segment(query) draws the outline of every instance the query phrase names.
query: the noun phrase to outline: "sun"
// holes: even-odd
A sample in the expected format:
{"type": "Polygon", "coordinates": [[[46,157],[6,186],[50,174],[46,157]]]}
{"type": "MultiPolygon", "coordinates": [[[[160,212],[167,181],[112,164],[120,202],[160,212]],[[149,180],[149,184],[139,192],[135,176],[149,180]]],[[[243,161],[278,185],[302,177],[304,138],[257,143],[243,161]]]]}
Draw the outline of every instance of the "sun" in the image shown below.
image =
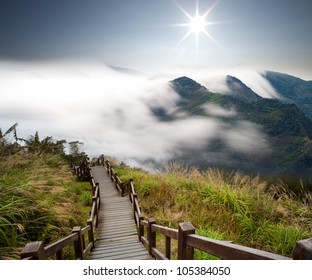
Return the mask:
{"type": "Polygon", "coordinates": [[[205,18],[202,16],[196,15],[198,16],[193,17],[190,21],[189,25],[190,27],[190,31],[194,33],[196,33],[205,32],[205,28],[206,24],[205,18]]]}
{"type": "Polygon", "coordinates": [[[188,31],[178,44],[180,44],[188,38],[191,34],[195,34],[196,46],[197,49],[199,45],[199,38],[200,34],[204,34],[207,37],[214,43],[218,45],[217,41],[213,38],[211,34],[206,30],[207,26],[215,24],[216,24],[220,23],[218,22],[209,21],[208,18],[212,11],[218,3],[218,1],[214,3],[211,7],[202,14],[199,13],[199,0],[196,0],[196,8],[195,15],[193,16],[188,12],[179,4],[174,0],[172,0],[173,2],[185,15],[188,18],[189,22],[175,25],[176,26],[183,26],[190,27],[188,31]]]}

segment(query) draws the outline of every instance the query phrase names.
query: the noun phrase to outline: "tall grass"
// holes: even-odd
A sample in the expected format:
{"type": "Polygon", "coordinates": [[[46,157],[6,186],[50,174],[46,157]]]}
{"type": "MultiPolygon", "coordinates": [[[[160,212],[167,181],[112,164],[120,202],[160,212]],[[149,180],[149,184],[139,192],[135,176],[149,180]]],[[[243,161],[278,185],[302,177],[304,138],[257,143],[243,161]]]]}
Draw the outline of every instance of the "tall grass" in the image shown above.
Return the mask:
{"type": "Polygon", "coordinates": [[[14,175],[16,174],[12,172],[9,173],[7,172],[0,177],[0,246],[3,247],[16,246],[20,245],[18,236],[24,236],[25,230],[24,221],[28,219],[29,210],[29,199],[27,199],[30,195],[25,189],[25,180],[23,174],[14,175]]]}
{"type": "MultiPolygon", "coordinates": [[[[210,169],[203,171],[173,162],[168,164],[164,170],[154,174],[150,174],[142,170],[130,168],[123,164],[113,166],[123,180],[133,179],[135,187],[138,193],[142,209],[146,217],[154,217],[158,223],[168,226],[177,227],[179,222],[188,221],[192,222],[197,229],[197,233],[213,238],[228,240],[240,244],[288,256],[292,256],[292,251],[297,241],[312,236],[312,206],[311,193],[305,190],[298,195],[291,191],[282,181],[273,184],[269,183],[258,176],[250,176],[239,172],[227,173],[218,169],[210,169]]],[[[199,259],[212,257],[198,252],[195,254],[199,259]]]]}
{"type": "Polygon", "coordinates": [[[33,154],[26,156],[23,154],[16,154],[1,159],[0,164],[0,256],[4,256],[10,258],[18,258],[20,252],[26,243],[39,240],[43,241],[47,244],[55,241],[71,233],[73,227],[79,225],[84,226],[89,214],[90,193],[92,201],[92,191],[88,182],[78,182],[73,175],[69,166],[60,156],[42,153],[40,156],[33,154]]]}

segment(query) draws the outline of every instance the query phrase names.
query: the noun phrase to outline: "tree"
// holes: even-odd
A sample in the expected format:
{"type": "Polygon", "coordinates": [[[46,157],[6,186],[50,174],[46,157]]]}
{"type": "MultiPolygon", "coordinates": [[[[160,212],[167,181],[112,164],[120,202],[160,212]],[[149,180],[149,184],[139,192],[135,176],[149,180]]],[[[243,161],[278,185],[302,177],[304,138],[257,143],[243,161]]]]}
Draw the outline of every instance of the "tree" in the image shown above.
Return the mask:
{"type": "Polygon", "coordinates": [[[69,161],[73,164],[79,164],[83,159],[86,155],[85,153],[80,151],[80,149],[83,144],[83,142],[75,141],[73,141],[68,143],[69,145],[69,150],[70,148],[69,154],[67,157],[69,161]]]}
{"type": "Polygon", "coordinates": [[[10,127],[4,134],[0,128],[0,155],[7,154],[12,154],[18,151],[19,149],[18,140],[20,139],[17,137],[17,133],[16,128],[18,125],[18,123],[16,123],[10,127]],[[8,142],[5,138],[6,137],[13,132],[14,137],[15,141],[16,142],[12,143],[8,142]]]}

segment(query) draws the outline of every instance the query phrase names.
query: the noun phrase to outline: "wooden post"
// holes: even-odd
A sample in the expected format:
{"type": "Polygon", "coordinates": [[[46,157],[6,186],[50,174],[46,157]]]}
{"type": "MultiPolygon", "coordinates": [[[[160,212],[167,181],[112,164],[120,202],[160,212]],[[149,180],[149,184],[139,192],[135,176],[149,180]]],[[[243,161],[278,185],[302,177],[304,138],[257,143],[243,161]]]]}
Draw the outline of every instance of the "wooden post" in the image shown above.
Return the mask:
{"type": "Polygon", "coordinates": [[[134,220],[136,218],[136,214],[135,216],[136,210],[136,203],[135,203],[137,199],[137,194],[135,194],[137,193],[133,194],[133,203],[132,201],[133,207],[133,214],[134,220]]]}
{"type": "Polygon", "coordinates": [[[88,238],[90,243],[92,243],[92,246],[91,251],[94,247],[94,244],[95,240],[94,235],[94,231],[92,219],[88,219],[87,224],[88,225],[90,226],[90,231],[88,233],[88,238]]]}
{"type": "MultiPolygon", "coordinates": [[[[99,183],[95,183],[95,189],[98,188],[98,197],[100,200],[100,190],[99,183]]],[[[99,209],[100,209],[101,203],[99,203],[98,208],[99,209]]]]}
{"type": "Polygon", "coordinates": [[[115,182],[114,181],[114,171],[112,167],[110,167],[110,175],[111,181],[115,182]]]}
{"type": "Polygon", "coordinates": [[[121,197],[123,197],[124,196],[127,183],[122,182],[120,186],[121,190],[121,197]]]}
{"type": "Polygon", "coordinates": [[[152,248],[156,247],[156,233],[152,231],[151,227],[152,227],[153,224],[156,224],[156,220],[153,218],[149,218],[148,221],[148,230],[147,234],[148,240],[148,250],[150,255],[152,256],[152,248]]]}
{"type": "Polygon", "coordinates": [[[95,213],[94,213],[96,221],[96,225],[95,225],[97,228],[98,224],[98,211],[97,198],[98,197],[94,196],[92,198],[93,203],[95,203],[95,213]]]}
{"type": "Polygon", "coordinates": [[[166,258],[169,259],[171,258],[171,238],[167,236],[166,237],[166,248],[165,246],[166,254],[166,258]]]}
{"type": "Polygon", "coordinates": [[[309,239],[301,240],[297,242],[295,248],[294,247],[293,258],[295,260],[312,260],[312,238],[309,239]]]}
{"type": "Polygon", "coordinates": [[[75,257],[76,259],[80,259],[83,260],[83,249],[84,251],[83,244],[83,238],[81,232],[81,226],[77,226],[73,228],[72,233],[76,233],[78,235],[78,239],[74,241],[75,257]]]}
{"type": "Polygon", "coordinates": [[[187,222],[185,223],[181,223],[179,224],[178,239],[178,259],[181,260],[189,260],[193,259],[194,255],[194,248],[190,247],[186,245],[186,239],[189,234],[195,234],[195,229],[193,225],[191,223],[187,222]]]}
{"type": "Polygon", "coordinates": [[[95,191],[95,185],[96,187],[95,182],[93,176],[91,176],[91,178],[90,183],[91,181],[92,194],[94,197],[95,191]]]}
{"type": "Polygon", "coordinates": [[[21,259],[27,258],[30,257],[36,260],[43,260],[45,259],[44,242],[40,241],[35,241],[37,242],[27,243],[20,255],[21,259]]]}
{"type": "Polygon", "coordinates": [[[109,175],[109,164],[108,160],[105,161],[106,169],[106,170],[109,175]]]}
{"type": "Polygon", "coordinates": [[[145,226],[141,225],[141,221],[145,220],[144,219],[144,218],[141,214],[139,217],[138,233],[139,237],[139,241],[142,242],[142,238],[140,237],[144,236],[144,227],[145,226]]]}
{"type": "Polygon", "coordinates": [[[62,260],[63,258],[63,254],[62,250],[61,250],[57,252],[56,255],[57,260],[62,260]]]}
{"type": "Polygon", "coordinates": [[[129,198],[132,203],[131,196],[132,192],[130,191],[132,190],[131,185],[133,181],[133,179],[129,179],[128,183],[129,187],[129,198]]]}

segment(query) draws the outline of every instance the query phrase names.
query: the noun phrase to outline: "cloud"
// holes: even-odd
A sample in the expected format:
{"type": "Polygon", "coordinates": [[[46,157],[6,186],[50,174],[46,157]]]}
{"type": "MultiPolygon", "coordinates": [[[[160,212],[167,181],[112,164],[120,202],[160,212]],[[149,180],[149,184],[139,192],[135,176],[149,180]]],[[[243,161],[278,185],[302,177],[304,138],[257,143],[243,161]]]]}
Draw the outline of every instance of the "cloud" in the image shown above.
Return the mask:
{"type": "Polygon", "coordinates": [[[202,109],[204,109],[207,115],[208,114],[209,116],[222,117],[235,117],[236,115],[235,109],[232,108],[228,110],[214,104],[204,104],[202,107],[202,109]]]}
{"type": "Polygon", "coordinates": [[[225,126],[217,117],[235,117],[235,112],[210,105],[204,106],[210,117],[198,117],[184,116],[172,121],[160,121],[151,111],[150,106],[161,107],[169,112],[174,111],[179,97],[168,84],[168,75],[148,76],[120,73],[100,63],[75,63],[64,62],[28,64],[1,62],[0,67],[0,127],[4,130],[15,122],[19,122],[18,133],[20,137],[26,137],[38,131],[41,137],[52,136],[56,139],[77,140],[84,142],[84,150],[91,156],[97,156],[102,153],[133,164],[138,164],[148,159],[158,162],[169,160],[187,148],[200,149],[204,147],[217,136],[222,138],[228,146],[247,153],[263,147],[263,141],[259,144],[259,140],[262,136],[259,130],[249,123],[242,123],[232,127],[225,126]]]}
{"type": "Polygon", "coordinates": [[[266,71],[262,69],[255,69],[246,65],[240,65],[238,66],[213,66],[205,68],[201,68],[194,70],[187,68],[179,69],[175,69],[174,72],[184,76],[186,75],[200,83],[208,89],[213,92],[222,93],[227,93],[230,91],[227,85],[226,80],[226,76],[229,75],[233,76],[241,80],[245,84],[252,89],[255,93],[264,98],[272,98],[279,99],[283,98],[280,95],[265,78],[263,75],[266,71]],[[192,74],[185,74],[190,73],[192,74]]]}

